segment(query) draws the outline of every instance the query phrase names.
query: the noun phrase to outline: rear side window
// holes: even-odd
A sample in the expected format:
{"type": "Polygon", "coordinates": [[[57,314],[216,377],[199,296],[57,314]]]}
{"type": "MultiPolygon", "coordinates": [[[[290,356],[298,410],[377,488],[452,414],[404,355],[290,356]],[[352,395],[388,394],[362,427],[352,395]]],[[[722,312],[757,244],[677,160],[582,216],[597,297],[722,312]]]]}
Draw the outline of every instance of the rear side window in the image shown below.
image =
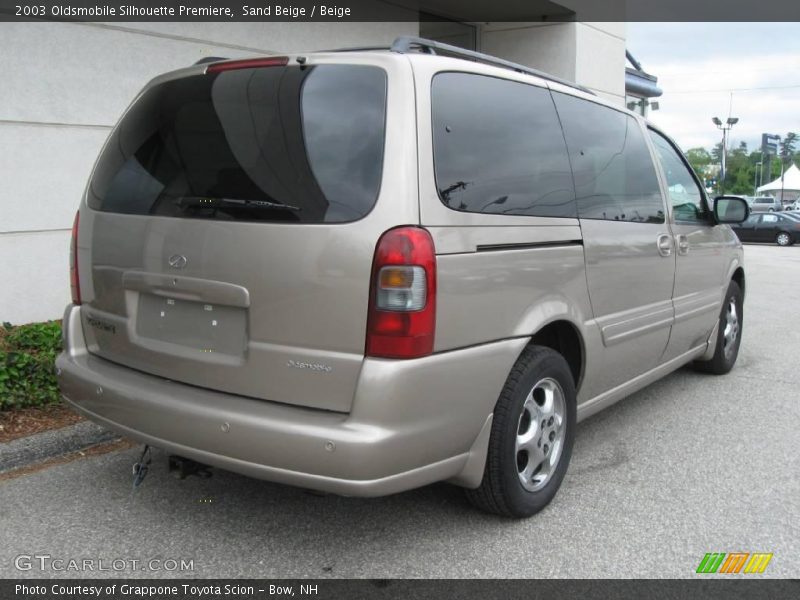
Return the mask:
{"type": "Polygon", "coordinates": [[[602,105],[568,95],[554,92],[553,96],[564,130],[572,166],[580,218],[649,223],[663,223],[665,219],[664,205],[650,153],[638,122],[630,116],[602,105]]]}
{"type": "Polygon", "coordinates": [[[386,76],[383,70],[372,66],[321,65],[310,67],[275,67],[233,70],[166,81],[146,91],[130,109],[109,139],[89,184],[89,205],[94,209],[128,214],[268,222],[329,223],[355,221],[368,213],[376,202],[381,180],[385,128],[386,76]]]}
{"type": "Polygon", "coordinates": [[[439,195],[445,205],[456,210],[479,213],[576,218],[574,191],[564,139],[549,91],[534,86],[486,76],[462,73],[441,73],[434,77],[432,85],[432,118],[435,177],[439,195]]]}

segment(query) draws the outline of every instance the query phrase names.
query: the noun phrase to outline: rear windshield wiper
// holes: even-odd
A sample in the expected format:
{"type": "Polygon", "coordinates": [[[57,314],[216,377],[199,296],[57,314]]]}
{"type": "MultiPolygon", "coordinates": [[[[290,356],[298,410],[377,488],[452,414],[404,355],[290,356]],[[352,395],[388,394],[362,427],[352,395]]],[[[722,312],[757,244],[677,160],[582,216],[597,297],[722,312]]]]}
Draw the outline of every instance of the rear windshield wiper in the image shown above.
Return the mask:
{"type": "Polygon", "coordinates": [[[236,208],[257,209],[284,210],[296,212],[302,211],[302,207],[262,200],[243,199],[218,197],[188,196],[178,197],[178,203],[182,208],[187,207],[210,208],[236,208]]]}

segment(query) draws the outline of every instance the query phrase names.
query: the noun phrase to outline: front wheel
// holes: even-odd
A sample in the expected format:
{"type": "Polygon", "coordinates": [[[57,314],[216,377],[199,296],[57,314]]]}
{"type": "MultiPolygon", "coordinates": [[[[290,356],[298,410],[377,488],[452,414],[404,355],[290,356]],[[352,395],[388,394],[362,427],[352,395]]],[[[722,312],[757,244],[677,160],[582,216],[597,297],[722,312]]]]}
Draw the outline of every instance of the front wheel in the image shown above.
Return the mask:
{"type": "Polygon", "coordinates": [[[726,374],[732,369],[737,359],[740,345],[743,321],[743,297],[740,287],[735,281],[731,281],[722,308],[719,320],[715,352],[712,358],[706,361],[695,361],[695,366],[698,370],[715,374],[726,374]]]}
{"type": "Polygon", "coordinates": [[[562,356],[550,348],[531,346],[524,351],[511,371],[495,407],[486,464],[481,485],[475,490],[467,490],[467,496],[474,505],[483,510],[504,516],[520,518],[530,516],[540,511],[552,500],[561,484],[571,458],[576,420],[576,393],[573,378],[568,365],[562,356]]]}
{"type": "Polygon", "coordinates": [[[788,233],[784,232],[779,232],[776,237],[776,243],[780,246],[789,246],[792,242],[791,237],[788,233]]]}

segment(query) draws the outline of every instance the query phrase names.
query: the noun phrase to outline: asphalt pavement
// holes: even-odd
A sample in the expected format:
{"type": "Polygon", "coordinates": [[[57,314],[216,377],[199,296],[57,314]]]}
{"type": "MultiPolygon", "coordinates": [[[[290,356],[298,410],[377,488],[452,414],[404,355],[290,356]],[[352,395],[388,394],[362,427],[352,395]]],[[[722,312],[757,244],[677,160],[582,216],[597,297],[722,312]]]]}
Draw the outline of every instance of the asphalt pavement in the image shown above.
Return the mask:
{"type": "Polygon", "coordinates": [[[181,481],[168,474],[165,455],[156,453],[151,472],[136,493],[131,492],[131,468],[138,450],[123,450],[54,466],[0,483],[0,577],[54,576],[333,577],[657,577],[691,577],[706,552],[767,552],[775,555],[763,575],[749,577],[800,577],[800,320],[800,247],[746,246],[747,291],[743,342],[737,366],[728,376],[718,377],[680,370],[579,425],[573,460],[559,494],[548,508],[529,520],[513,521],[479,513],[467,504],[458,488],[441,484],[385,498],[359,499],[318,495],[217,470],[209,480],[192,477],[181,481]],[[37,554],[57,559],[93,560],[96,569],[114,560],[163,561],[159,572],[128,566],[122,571],[40,571],[36,561],[24,557],[37,554]],[[191,571],[166,571],[182,559],[193,561],[191,571]]]}

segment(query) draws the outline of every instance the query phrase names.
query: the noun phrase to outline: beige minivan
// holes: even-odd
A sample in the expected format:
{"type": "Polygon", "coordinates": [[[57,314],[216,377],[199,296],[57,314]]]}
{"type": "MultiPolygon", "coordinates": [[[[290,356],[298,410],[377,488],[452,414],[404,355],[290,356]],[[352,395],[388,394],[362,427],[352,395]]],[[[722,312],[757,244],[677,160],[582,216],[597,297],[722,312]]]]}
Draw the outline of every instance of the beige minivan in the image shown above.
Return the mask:
{"type": "Polygon", "coordinates": [[[577,422],[689,362],[718,375],[733,368],[740,342],[745,281],[741,244],[726,223],[742,221],[749,212],[742,198],[709,199],[674,142],[642,118],[573,84],[500,59],[416,38],[399,38],[391,47],[207,62],[157,77],[144,88],[114,128],[97,161],[75,220],[71,266],[73,297],[64,317],[65,350],[56,363],[63,398],[88,418],[131,438],[197,462],[276,482],[345,495],[378,497],[445,480],[463,486],[478,508],[520,518],[541,510],[556,494],[570,460],[577,422]]]}

